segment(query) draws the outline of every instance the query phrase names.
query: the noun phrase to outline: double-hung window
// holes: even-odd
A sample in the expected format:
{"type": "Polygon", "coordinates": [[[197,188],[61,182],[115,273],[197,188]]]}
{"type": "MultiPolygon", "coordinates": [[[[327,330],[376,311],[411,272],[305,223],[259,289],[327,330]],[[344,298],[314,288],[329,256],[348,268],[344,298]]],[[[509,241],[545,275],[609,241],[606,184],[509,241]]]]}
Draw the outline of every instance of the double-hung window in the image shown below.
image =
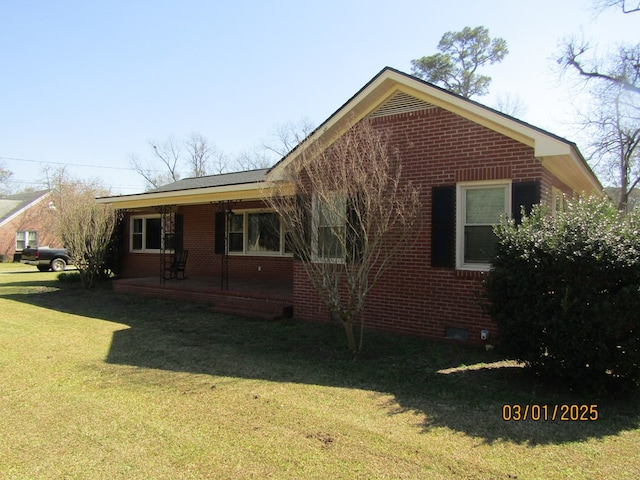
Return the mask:
{"type": "Polygon", "coordinates": [[[228,231],[229,245],[228,249],[230,253],[244,253],[244,214],[231,214],[229,217],[228,231]]]}
{"type": "Polygon", "coordinates": [[[500,223],[501,219],[509,215],[511,200],[511,185],[509,181],[501,182],[478,182],[457,184],[457,203],[458,207],[457,218],[457,267],[462,269],[485,270],[489,268],[491,259],[495,253],[497,238],[493,230],[493,226],[500,223]]]}
{"type": "Polygon", "coordinates": [[[228,251],[232,254],[261,255],[276,255],[290,254],[291,250],[286,239],[286,235],[283,229],[280,217],[275,211],[246,211],[231,214],[228,219],[228,251]]]}
{"type": "Polygon", "coordinates": [[[279,253],[281,250],[281,231],[280,219],[278,215],[272,212],[247,213],[247,252],[252,253],[279,253]]]}
{"type": "Polygon", "coordinates": [[[312,240],[313,256],[315,261],[344,261],[345,255],[346,213],[346,196],[337,192],[323,198],[315,196],[313,200],[313,235],[312,240]]]}
{"type": "Polygon", "coordinates": [[[160,215],[148,215],[144,216],[132,216],[131,218],[130,251],[135,252],[156,253],[160,251],[163,239],[162,238],[162,221],[160,215]]]}
{"type": "Polygon", "coordinates": [[[20,251],[27,247],[36,248],[38,247],[38,235],[37,231],[16,231],[16,246],[15,250],[20,251]]]}

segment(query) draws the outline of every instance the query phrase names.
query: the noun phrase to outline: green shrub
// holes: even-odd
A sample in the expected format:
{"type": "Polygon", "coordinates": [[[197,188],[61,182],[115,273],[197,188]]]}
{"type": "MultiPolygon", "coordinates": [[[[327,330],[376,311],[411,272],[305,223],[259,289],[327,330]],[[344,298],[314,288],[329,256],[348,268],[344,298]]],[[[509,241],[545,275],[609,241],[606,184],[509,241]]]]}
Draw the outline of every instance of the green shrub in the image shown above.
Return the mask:
{"type": "Polygon", "coordinates": [[[63,272],[58,275],[57,278],[59,282],[67,284],[77,284],[81,283],[81,279],[79,271],[72,271],[70,272],[63,272]]]}
{"type": "Polygon", "coordinates": [[[517,227],[513,221],[496,227],[499,243],[491,271],[485,280],[486,309],[497,324],[500,346],[515,358],[543,374],[580,389],[610,390],[614,388],[639,386],[640,381],[640,216],[637,212],[624,216],[604,199],[582,198],[569,204],[566,210],[551,216],[546,208],[537,206],[517,227]]]}

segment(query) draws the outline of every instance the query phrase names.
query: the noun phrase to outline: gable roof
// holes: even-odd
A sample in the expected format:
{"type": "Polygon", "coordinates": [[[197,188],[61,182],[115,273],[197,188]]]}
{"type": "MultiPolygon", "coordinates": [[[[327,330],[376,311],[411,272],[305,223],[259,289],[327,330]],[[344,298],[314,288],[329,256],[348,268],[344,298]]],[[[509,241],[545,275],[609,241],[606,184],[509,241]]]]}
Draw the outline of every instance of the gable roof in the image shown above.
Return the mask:
{"type": "Polygon", "coordinates": [[[369,82],[269,171],[268,180],[280,179],[280,172],[314,142],[323,137],[324,145],[330,145],[353,124],[369,116],[380,116],[389,111],[397,112],[437,107],[442,108],[533,148],[535,156],[541,160],[544,167],[561,180],[578,192],[602,191],[602,186],[578,150],[576,144],[551,133],[469,99],[460,96],[410,75],[386,66],[369,82]]]}
{"type": "Polygon", "coordinates": [[[0,199],[0,227],[1,227],[22,213],[38,203],[48,196],[50,194],[50,190],[41,190],[43,191],[28,192],[2,197],[0,199]]]}
{"type": "Polygon", "coordinates": [[[207,203],[226,200],[251,200],[263,198],[266,185],[271,181],[281,179],[283,170],[313,143],[321,138],[329,146],[353,124],[365,118],[432,108],[442,108],[533,148],[534,154],[542,163],[543,167],[577,192],[602,191],[602,186],[578,150],[576,144],[539,128],[390,67],[385,67],[370,81],[272,168],[201,177],[183,179],[147,192],[129,195],[102,197],[95,200],[99,203],[111,203],[117,208],[135,209],[163,205],[173,205],[207,203]]]}
{"type": "Polygon", "coordinates": [[[231,199],[238,200],[261,199],[261,193],[268,169],[253,170],[198,177],[185,178],[143,193],[117,196],[102,197],[95,199],[99,203],[111,203],[118,208],[141,208],[159,205],[172,205],[206,203],[231,199]]]}

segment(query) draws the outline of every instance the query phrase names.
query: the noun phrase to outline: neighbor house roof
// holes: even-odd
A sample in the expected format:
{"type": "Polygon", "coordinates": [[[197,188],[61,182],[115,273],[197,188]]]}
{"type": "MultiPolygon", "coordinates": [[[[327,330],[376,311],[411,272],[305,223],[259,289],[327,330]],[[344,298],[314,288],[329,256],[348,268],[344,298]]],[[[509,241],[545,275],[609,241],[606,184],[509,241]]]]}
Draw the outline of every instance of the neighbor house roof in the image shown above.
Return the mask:
{"type": "Polygon", "coordinates": [[[396,111],[411,111],[419,108],[438,107],[452,112],[460,116],[529,146],[534,149],[534,154],[542,163],[545,168],[577,192],[602,191],[602,186],[582,156],[574,143],[517,119],[390,67],[386,67],[286,156],[271,169],[268,176],[269,181],[280,179],[282,170],[293,161],[312,144],[321,138],[324,146],[329,146],[352,125],[369,116],[373,116],[392,105],[396,111]]]}
{"type": "Polygon", "coordinates": [[[50,190],[41,190],[43,191],[28,192],[2,197],[0,197],[0,227],[9,222],[16,217],[41,201],[50,194],[50,190]]]}
{"type": "Polygon", "coordinates": [[[254,170],[199,177],[185,178],[143,193],[128,195],[101,197],[95,200],[99,203],[111,203],[118,208],[141,208],[159,205],[173,205],[207,203],[228,200],[247,200],[261,198],[263,187],[268,169],[254,170]]]}

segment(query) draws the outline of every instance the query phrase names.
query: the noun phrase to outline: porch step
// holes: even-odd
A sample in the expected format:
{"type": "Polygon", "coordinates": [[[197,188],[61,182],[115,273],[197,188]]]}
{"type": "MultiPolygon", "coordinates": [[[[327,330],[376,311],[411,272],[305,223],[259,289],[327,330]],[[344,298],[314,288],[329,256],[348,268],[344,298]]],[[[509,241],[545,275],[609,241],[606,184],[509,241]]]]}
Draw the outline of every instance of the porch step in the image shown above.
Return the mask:
{"type": "Polygon", "coordinates": [[[273,301],[261,299],[256,299],[241,297],[234,297],[230,296],[216,300],[214,306],[210,309],[215,312],[235,315],[252,318],[257,318],[267,320],[276,320],[282,318],[289,318],[293,316],[293,306],[287,303],[273,301]]]}

